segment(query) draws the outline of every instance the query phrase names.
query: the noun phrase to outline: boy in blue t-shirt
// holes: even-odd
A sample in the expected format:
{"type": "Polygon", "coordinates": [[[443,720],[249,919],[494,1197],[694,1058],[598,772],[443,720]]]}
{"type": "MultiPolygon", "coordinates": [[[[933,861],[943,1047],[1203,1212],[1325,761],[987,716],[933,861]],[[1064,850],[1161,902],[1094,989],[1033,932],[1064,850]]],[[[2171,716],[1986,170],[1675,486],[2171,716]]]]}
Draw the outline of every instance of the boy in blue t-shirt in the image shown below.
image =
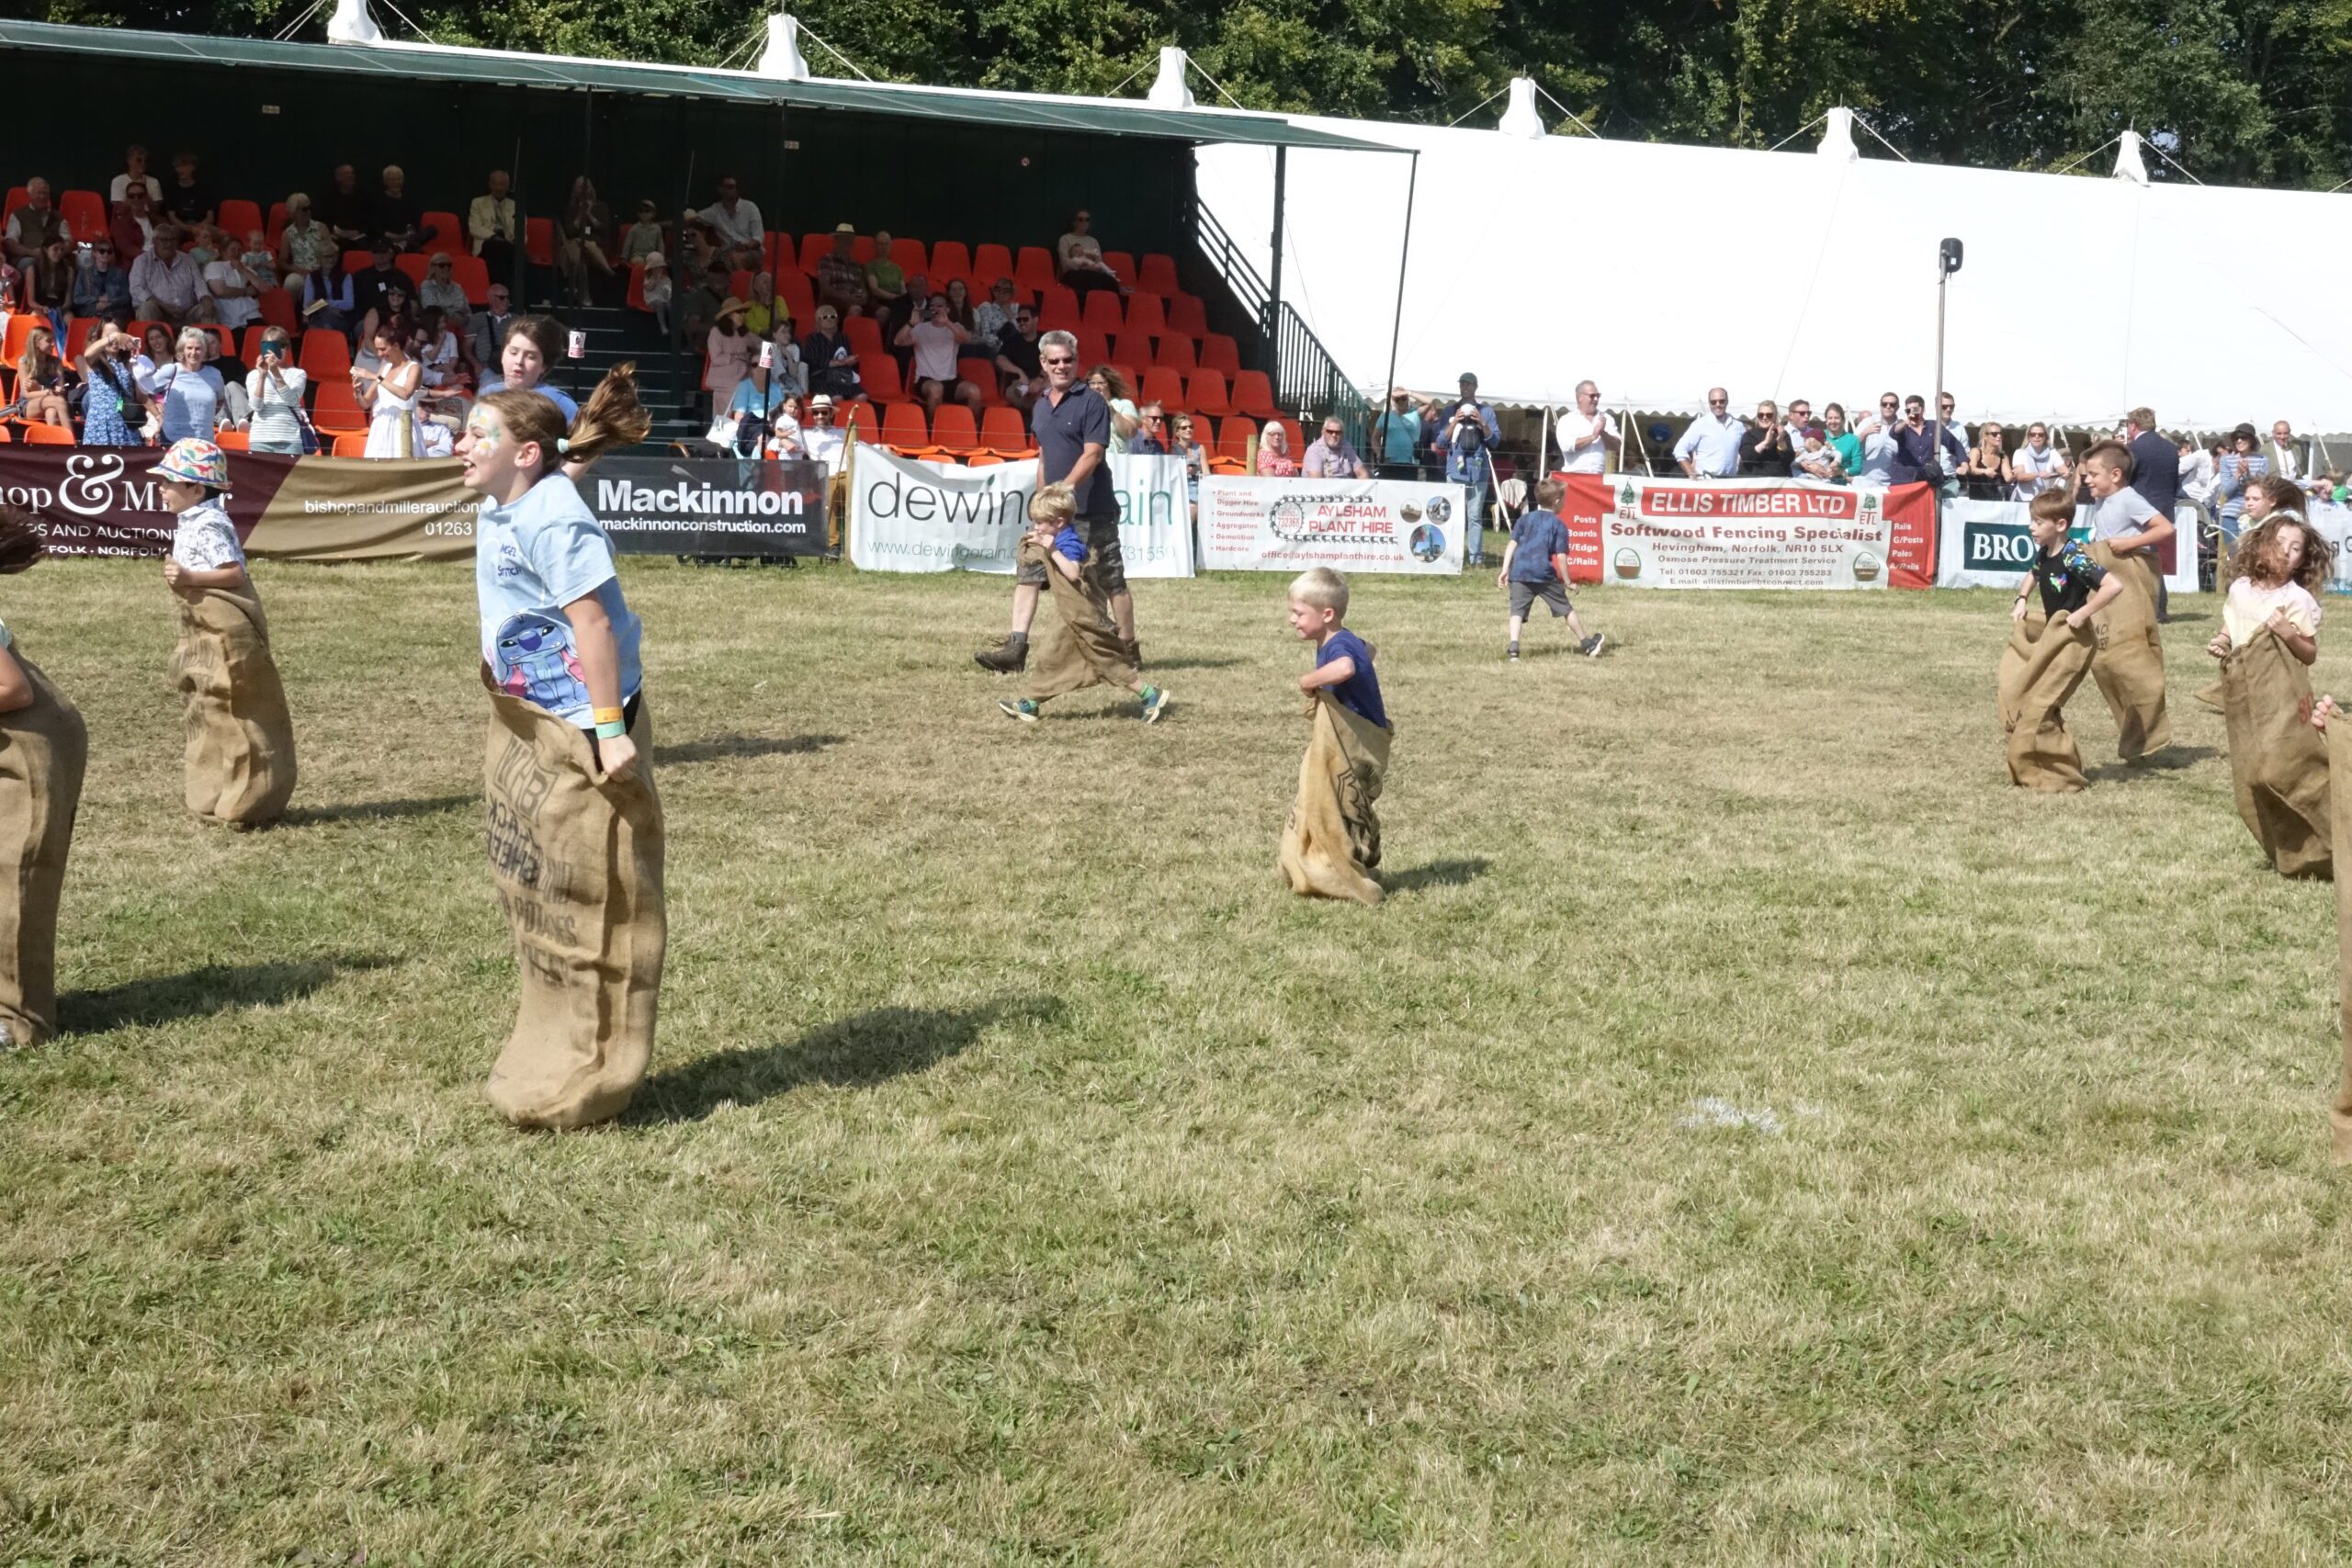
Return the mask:
{"type": "Polygon", "coordinates": [[[1289,589],[1289,614],[1292,626],[1301,638],[1317,644],[1315,669],[1299,678],[1299,688],[1310,696],[1327,687],[1339,705],[1382,729],[1389,728],[1370,646],[1342,625],[1350,595],[1348,584],[1339,573],[1328,568],[1314,568],[1297,577],[1289,589]]]}
{"type": "Polygon", "coordinates": [[[1301,768],[1297,796],[1284,828],[1280,858],[1284,876],[1295,893],[1378,904],[1384,892],[1373,874],[1381,859],[1380,828],[1374,806],[1381,793],[1393,737],[1374,665],[1372,647],[1342,625],[1349,600],[1347,581],[1329,568],[1314,568],[1297,577],[1288,589],[1288,619],[1300,638],[1317,643],[1316,668],[1299,678],[1298,686],[1309,698],[1310,736],[1301,768]]]}
{"type": "Polygon", "coordinates": [[[1565,617],[1582,654],[1597,659],[1606,643],[1600,633],[1587,635],[1566,592],[1557,562],[1565,559],[1569,548],[1568,536],[1556,512],[1566,493],[1565,484],[1555,478],[1541,480],[1534,489],[1535,509],[1523,515],[1513,525],[1498,581],[1509,591],[1508,660],[1519,660],[1521,626],[1533,602],[1542,601],[1556,618],[1565,617]]]}
{"type": "Polygon", "coordinates": [[[1109,594],[1090,561],[1089,543],[1077,525],[1075,491],[1068,483],[1043,484],[1032,498],[1028,510],[1032,526],[1020,544],[1019,563],[1025,572],[1042,565],[1065,635],[1050,643],[1029,671],[1027,689],[1022,698],[1001,700],[997,706],[1008,716],[1029,724],[1038,721],[1042,702],[1099,683],[1114,684],[1136,694],[1142,701],[1141,720],[1155,723],[1170,705],[1167,692],[1142,681],[1112,613],[1109,594]]]}

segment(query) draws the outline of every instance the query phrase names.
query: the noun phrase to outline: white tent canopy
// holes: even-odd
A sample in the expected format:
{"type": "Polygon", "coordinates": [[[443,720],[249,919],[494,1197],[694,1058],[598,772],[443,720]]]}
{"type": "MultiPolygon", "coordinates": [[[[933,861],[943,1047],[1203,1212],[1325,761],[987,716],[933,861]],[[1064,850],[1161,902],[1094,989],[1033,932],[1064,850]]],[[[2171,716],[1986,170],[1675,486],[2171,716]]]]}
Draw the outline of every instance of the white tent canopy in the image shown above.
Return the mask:
{"type": "MultiPolygon", "coordinates": [[[[1395,378],[1433,391],[1475,370],[1491,401],[1565,403],[1580,378],[1595,379],[1608,406],[1697,412],[1710,385],[1726,386],[1739,413],[1765,397],[1873,405],[1881,390],[1927,393],[1934,375],[1937,246],[1946,234],[1964,241],[1965,266],[1951,281],[1944,381],[1963,417],[2110,425],[2131,406],[2151,405],[2165,427],[2210,430],[2288,417],[2300,430],[2352,428],[2352,315],[2341,308],[2340,257],[2352,252],[2352,197],[1993,171],[1798,152],[1767,152],[1301,118],[1297,123],[1419,150],[1419,169],[1395,378]]],[[[1293,150],[1286,173],[1283,293],[1352,378],[1375,387],[1388,364],[1408,173],[1404,160],[1368,153],[1293,150]]],[[[1273,154],[1263,148],[1203,147],[1197,152],[1202,201],[1238,237],[1268,234],[1273,154]]]]}

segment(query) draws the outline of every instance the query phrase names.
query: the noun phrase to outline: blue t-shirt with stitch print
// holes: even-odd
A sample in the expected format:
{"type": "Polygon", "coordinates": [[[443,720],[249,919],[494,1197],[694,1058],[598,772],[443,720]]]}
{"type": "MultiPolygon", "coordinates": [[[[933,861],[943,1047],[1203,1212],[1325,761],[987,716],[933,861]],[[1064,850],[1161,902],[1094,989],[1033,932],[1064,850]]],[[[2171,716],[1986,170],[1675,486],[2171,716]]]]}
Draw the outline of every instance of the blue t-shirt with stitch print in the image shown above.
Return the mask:
{"type": "Polygon", "coordinates": [[[1073,524],[1065,524],[1055,536],[1052,547],[1054,551],[1072,562],[1082,566],[1087,558],[1087,544],[1073,524]]]}
{"type": "Polygon", "coordinates": [[[1323,642],[1317,652],[1316,666],[1317,670],[1342,658],[1353,660],[1353,673],[1346,680],[1325,689],[1340,705],[1383,729],[1389,728],[1370,649],[1357,634],[1342,626],[1323,642]]]}
{"type": "Polygon", "coordinates": [[[1532,583],[1547,583],[1557,580],[1553,559],[1555,555],[1565,556],[1569,550],[1569,539],[1562,520],[1554,513],[1539,510],[1528,513],[1512,525],[1511,536],[1517,547],[1509,574],[1510,581],[1532,583]]]}
{"type": "Polygon", "coordinates": [[[577,655],[575,634],[562,606],[594,596],[613,625],[623,704],[639,693],[640,623],[625,603],[618,581],[612,545],[569,477],[549,472],[512,505],[484,506],[477,523],[476,552],[482,654],[498,689],[544,708],[564,721],[584,728],[593,719],[593,707],[577,655]]]}

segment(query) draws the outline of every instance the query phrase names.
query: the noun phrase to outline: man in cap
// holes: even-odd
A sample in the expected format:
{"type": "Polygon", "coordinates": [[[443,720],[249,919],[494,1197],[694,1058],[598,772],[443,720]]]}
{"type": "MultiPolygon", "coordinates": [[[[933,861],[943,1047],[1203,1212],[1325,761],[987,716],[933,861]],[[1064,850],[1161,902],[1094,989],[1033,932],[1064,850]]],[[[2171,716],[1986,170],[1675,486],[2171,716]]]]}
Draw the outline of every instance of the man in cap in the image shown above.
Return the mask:
{"type": "Polygon", "coordinates": [[[1459,378],[1457,403],[1443,415],[1431,447],[1445,457],[1447,480],[1469,487],[1469,506],[1464,520],[1465,566],[1483,566],[1483,536],[1492,492],[1492,448],[1500,437],[1493,409],[1477,398],[1478,378],[1466,371],[1459,378]]]}

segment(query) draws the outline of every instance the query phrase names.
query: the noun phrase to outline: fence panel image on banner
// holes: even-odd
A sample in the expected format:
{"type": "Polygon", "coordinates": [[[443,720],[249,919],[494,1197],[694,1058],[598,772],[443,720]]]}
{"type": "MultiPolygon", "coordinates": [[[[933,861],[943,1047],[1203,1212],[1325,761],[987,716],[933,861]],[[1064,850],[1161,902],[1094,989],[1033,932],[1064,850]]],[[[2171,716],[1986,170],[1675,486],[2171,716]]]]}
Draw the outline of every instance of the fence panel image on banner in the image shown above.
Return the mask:
{"type": "MultiPolygon", "coordinates": [[[[976,468],[905,458],[871,446],[858,449],[850,486],[849,555],[860,570],[914,572],[959,570],[1011,574],[1019,539],[1027,527],[1026,507],[1038,483],[1035,459],[976,468]]],[[[1186,578],[1194,574],[1184,462],[1175,457],[1118,455],[1106,458],[1121,506],[1120,542],[1129,578],[1186,578]]],[[[1203,505],[1207,503],[1208,481],[1203,481],[1203,505]]]]}
{"type": "Polygon", "coordinates": [[[1464,525],[1470,499],[1466,487],[1442,482],[1210,476],[1200,486],[1201,557],[1204,569],[1294,572],[1322,565],[1347,573],[1460,574],[1464,554],[1464,525]]]}

